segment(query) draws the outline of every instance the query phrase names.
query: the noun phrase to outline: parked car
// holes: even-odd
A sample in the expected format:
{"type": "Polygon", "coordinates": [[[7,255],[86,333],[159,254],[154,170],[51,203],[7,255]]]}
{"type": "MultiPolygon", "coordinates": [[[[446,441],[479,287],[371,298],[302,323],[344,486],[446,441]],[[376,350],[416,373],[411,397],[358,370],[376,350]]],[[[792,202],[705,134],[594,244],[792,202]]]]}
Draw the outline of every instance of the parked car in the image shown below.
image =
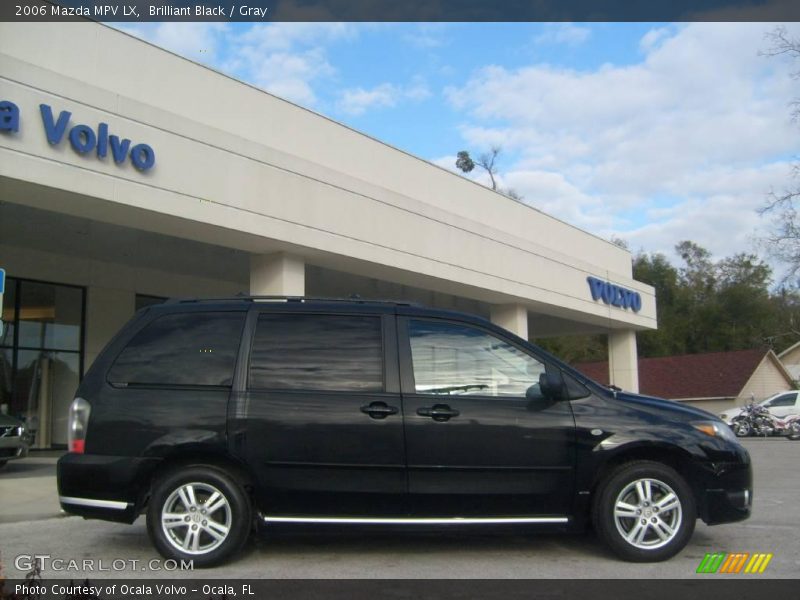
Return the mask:
{"type": "Polygon", "coordinates": [[[0,413],[0,468],[4,468],[9,460],[24,458],[28,453],[30,442],[30,436],[24,424],[20,421],[7,415],[0,413]]]}
{"type": "Polygon", "coordinates": [[[591,523],[603,541],[622,558],[633,561],[663,561],[680,551],[691,537],[698,517],[711,525],[748,519],[753,495],[750,457],[727,426],[710,413],[673,402],[624,392],[597,384],[536,346],[479,317],[399,303],[298,299],[239,298],[220,301],[175,300],[141,310],[98,356],[80,385],[69,415],[69,451],[58,462],[59,499],[64,510],[82,516],[130,523],[145,512],[149,536],[162,555],[208,567],[236,554],[255,524],[291,523],[463,527],[503,524],[518,528],[580,531],[591,523]]]}
{"type": "MultiPolygon", "coordinates": [[[[773,416],[781,418],[794,414],[800,414],[800,391],[795,390],[777,393],[756,404],[768,410],[773,416]]],[[[738,407],[725,410],[719,415],[720,419],[730,426],[734,423],[732,422],[743,413],[745,407],[738,407]]]]}

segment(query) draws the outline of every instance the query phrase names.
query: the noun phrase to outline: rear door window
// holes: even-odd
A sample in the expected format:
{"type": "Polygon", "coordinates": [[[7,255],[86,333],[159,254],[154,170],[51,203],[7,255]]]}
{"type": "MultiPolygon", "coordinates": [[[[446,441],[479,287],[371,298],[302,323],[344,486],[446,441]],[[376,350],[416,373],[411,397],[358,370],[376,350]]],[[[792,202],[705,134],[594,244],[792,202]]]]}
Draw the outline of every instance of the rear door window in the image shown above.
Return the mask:
{"type": "Polygon", "coordinates": [[[165,315],[154,320],[137,333],[117,358],[108,375],[108,381],[116,384],[229,386],[231,385],[245,317],[245,312],[190,312],[165,315]]]}
{"type": "Polygon", "coordinates": [[[335,391],[372,393],[384,391],[383,354],[381,320],[379,316],[299,314],[263,314],[259,317],[252,348],[248,386],[253,389],[335,391]]]}

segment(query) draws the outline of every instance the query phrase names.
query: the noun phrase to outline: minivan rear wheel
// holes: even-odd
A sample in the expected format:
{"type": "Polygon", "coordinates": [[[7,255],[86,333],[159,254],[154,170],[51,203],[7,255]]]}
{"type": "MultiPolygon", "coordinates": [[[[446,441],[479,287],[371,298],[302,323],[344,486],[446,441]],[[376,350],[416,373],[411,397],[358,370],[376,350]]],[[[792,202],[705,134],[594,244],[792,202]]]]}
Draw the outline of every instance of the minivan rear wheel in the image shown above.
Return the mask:
{"type": "Polygon", "coordinates": [[[169,472],[155,482],[147,513],[147,529],[153,543],[163,556],[177,560],[192,561],[195,567],[206,567],[218,564],[239,551],[249,535],[252,521],[252,510],[248,496],[240,483],[222,470],[209,466],[192,466],[181,470],[169,472]]]}
{"type": "Polygon", "coordinates": [[[638,461],[623,465],[611,473],[600,485],[593,504],[593,522],[600,538],[621,558],[636,562],[651,562],[662,561],[672,557],[686,546],[694,530],[697,515],[692,491],[684,479],[672,468],[664,464],[651,461],[638,461]]]}

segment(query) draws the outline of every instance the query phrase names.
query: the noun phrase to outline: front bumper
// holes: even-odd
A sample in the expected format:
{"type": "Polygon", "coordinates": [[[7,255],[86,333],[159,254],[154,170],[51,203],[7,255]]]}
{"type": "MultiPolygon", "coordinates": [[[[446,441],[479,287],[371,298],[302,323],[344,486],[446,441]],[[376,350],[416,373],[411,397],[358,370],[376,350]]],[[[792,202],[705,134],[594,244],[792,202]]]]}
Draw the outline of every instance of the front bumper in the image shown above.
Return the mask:
{"type": "Polygon", "coordinates": [[[753,497],[752,468],[748,458],[747,462],[727,463],[717,463],[710,465],[705,480],[700,500],[699,515],[708,525],[713,525],[741,521],[750,517],[752,509],[753,497]]]}
{"type": "Polygon", "coordinates": [[[0,461],[4,461],[25,458],[28,454],[29,446],[24,436],[12,436],[10,437],[4,437],[0,438],[0,461]]]}

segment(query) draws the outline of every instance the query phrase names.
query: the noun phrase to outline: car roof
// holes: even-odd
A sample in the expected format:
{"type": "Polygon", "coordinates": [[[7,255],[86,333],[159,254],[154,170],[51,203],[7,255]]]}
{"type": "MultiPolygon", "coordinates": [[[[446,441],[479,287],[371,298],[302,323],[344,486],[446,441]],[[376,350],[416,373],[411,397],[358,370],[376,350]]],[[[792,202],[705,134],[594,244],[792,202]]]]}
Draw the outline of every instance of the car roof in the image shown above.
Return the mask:
{"type": "Polygon", "coordinates": [[[462,320],[485,326],[493,326],[489,320],[478,315],[447,309],[432,308],[416,303],[406,301],[353,298],[330,298],[295,296],[241,296],[217,298],[173,298],[162,303],[148,306],[145,310],[170,312],[247,310],[254,306],[279,311],[304,312],[328,311],[335,312],[394,313],[399,315],[462,320]]]}

